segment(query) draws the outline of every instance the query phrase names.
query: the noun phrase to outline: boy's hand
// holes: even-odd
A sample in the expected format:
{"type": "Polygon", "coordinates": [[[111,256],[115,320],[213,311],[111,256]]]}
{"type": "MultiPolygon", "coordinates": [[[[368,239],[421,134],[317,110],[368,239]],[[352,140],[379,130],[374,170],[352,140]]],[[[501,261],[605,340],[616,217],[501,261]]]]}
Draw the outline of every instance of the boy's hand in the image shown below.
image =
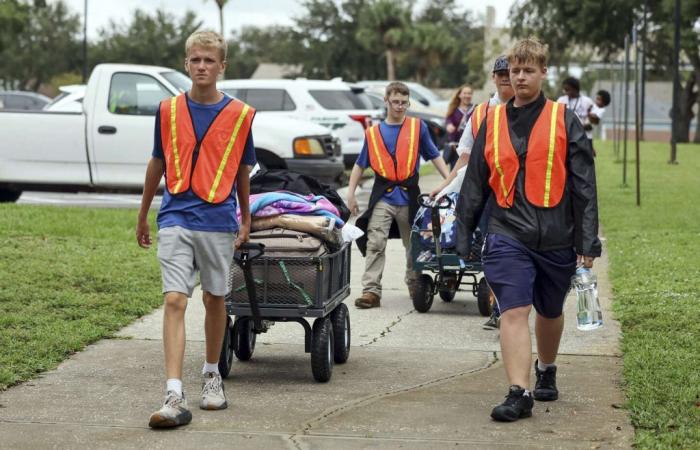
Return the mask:
{"type": "Polygon", "coordinates": [[[353,195],[349,195],[347,200],[348,206],[349,209],[352,215],[358,215],[359,213],[359,207],[355,196],[353,195]]]}
{"type": "Polygon", "coordinates": [[[146,249],[150,248],[152,241],[150,235],[150,228],[147,220],[139,219],[137,223],[136,232],[136,236],[137,242],[139,246],[146,249]]]}
{"type": "Polygon", "coordinates": [[[584,268],[588,268],[589,269],[593,267],[593,262],[595,258],[596,257],[588,256],[577,255],[577,265],[582,264],[584,268]]]}
{"type": "Polygon", "coordinates": [[[242,244],[243,244],[249,241],[250,227],[248,224],[244,225],[242,224],[239,229],[237,238],[236,239],[234,245],[237,250],[242,244]]]}

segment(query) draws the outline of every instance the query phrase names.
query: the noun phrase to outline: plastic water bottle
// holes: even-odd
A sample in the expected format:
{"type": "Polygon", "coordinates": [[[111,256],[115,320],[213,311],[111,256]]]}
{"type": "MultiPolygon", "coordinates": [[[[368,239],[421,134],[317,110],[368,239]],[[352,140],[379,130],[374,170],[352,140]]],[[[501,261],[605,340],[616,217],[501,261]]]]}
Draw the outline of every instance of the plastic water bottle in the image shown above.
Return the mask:
{"type": "Polygon", "coordinates": [[[597,284],[597,277],[589,268],[579,267],[572,279],[572,283],[576,293],[577,301],[577,329],[586,331],[596,329],[602,326],[602,313],[598,297],[597,284]]]}

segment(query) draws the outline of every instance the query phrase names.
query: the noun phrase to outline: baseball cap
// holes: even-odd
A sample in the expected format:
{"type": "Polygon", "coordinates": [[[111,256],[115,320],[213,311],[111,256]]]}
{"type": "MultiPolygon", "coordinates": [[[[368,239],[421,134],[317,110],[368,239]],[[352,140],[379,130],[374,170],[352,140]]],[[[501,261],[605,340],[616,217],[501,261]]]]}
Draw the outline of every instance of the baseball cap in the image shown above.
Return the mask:
{"type": "Polygon", "coordinates": [[[508,71],[509,67],[508,60],[506,56],[504,55],[500,55],[495,61],[492,73],[503,71],[508,71]]]}

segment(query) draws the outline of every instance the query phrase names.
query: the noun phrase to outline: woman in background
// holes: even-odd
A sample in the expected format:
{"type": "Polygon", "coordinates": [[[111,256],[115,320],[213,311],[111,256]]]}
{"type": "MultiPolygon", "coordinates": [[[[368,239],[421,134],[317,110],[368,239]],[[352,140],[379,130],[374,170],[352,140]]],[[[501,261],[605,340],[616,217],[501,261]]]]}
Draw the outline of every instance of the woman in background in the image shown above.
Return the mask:
{"type": "Polygon", "coordinates": [[[474,109],[474,105],[472,104],[473,90],[470,85],[462,85],[454,94],[451,99],[448,107],[446,120],[447,142],[447,147],[444,151],[444,159],[448,165],[453,166],[458,156],[455,151],[456,146],[474,109]]]}

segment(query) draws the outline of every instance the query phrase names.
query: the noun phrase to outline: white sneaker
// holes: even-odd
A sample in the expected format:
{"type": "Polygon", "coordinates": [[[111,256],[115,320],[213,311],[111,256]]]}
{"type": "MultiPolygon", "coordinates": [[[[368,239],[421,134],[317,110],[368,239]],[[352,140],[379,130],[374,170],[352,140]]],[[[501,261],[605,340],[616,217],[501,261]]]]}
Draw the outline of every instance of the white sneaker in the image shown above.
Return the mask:
{"type": "Polygon", "coordinates": [[[220,374],[212,372],[208,372],[203,375],[202,394],[201,392],[200,408],[207,410],[218,410],[227,408],[227,403],[222,378],[220,374]]]}
{"type": "Polygon", "coordinates": [[[186,400],[184,395],[179,395],[172,391],[168,391],[163,405],[160,409],[152,414],[149,421],[149,427],[154,428],[166,428],[189,424],[192,419],[192,413],[188,410],[186,400]]]}

